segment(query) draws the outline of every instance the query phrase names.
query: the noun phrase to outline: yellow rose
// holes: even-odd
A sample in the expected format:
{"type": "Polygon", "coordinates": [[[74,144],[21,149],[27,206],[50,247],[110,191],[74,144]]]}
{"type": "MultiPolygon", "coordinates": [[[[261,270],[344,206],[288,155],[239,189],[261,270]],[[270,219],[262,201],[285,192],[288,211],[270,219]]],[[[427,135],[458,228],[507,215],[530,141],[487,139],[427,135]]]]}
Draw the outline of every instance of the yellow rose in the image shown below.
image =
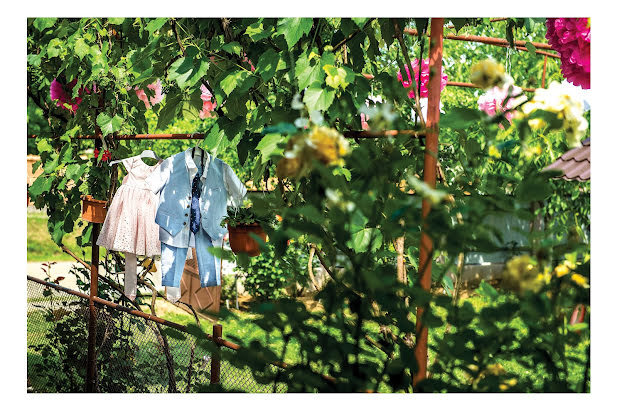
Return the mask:
{"type": "Polygon", "coordinates": [[[541,288],[543,284],[550,280],[550,276],[547,274],[542,274],[534,262],[529,255],[521,255],[513,258],[507,262],[503,275],[504,286],[518,292],[523,292],[527,290],[538,292],[541,288]]]}
{"type": "Polygon", "coordinates": [[[491,145],[489,148],[488,152],[489,156],[493,157],[494,158],[501,158],[501,154],[499,150],[495,146],[491,145]]]}
{"type": "Polygon", "coordinates": [[[502,365],[498,363],[494,364],[491,364],[486,366],[486,374],[493,375],[502,375],[506,373],[506,372],[502,365]]]}
{"type": "Polygon", "coordinates": [[[474,64],[471,68],[470,80],[474,84],[483,89],[488,89],[497,86],[503,86],[506,79],[504,66],[492,60],[488,59],[474,64]]]}
{"type": "Polygon", "coordinates": [[[504,380],[499,386],[500,390],[504,391],[510,388],[515,386],[517,383],[517,379],[515,378],[510,378],[512,379],[504,380]]]}
{"type": "Polygon", "coordinates": [[[559,265],[555,267],[555,272],[557,276],[557,277],[561,277],[569,273],[570,271],[570,270],[566,265],[562,264],[559,265]]]}
{"type": "Polygon", "coordinates": [[[577,273],[573,273],[571,277],[571,280],[578,285],[584,288],[585,288],[589,287],[587,278],[586,278],[581,275],[577,273]]]}
{"type": "Polygon", "coordinates": [[[307,145],[312,148],[315,158],[327,165],[332,163],[338,160],[348,152],[349,144],[343,136],[335,130],[324,127],[317,127],[313,129],[308,138],[307,145]]]}
{"type": "MultiPolygon", "coordinates": [[[[532,100],[522,106],[521,111],[528,116],[536,110],[542,110],[552,112],[556,114],[558,119],[562,120],[561,129],[565,131],[566,139],[570,146],[578,145],[585,134],[589,126],[587,121],[584,117],[584,105],[582,101],[571,94],[572,89],[569,86],[554,82],[546,89],[537,89],[532,100]]],[[[547,125],[544,119],[529,119],[528,124],[533,129],[540,129],[547,125]]]]}

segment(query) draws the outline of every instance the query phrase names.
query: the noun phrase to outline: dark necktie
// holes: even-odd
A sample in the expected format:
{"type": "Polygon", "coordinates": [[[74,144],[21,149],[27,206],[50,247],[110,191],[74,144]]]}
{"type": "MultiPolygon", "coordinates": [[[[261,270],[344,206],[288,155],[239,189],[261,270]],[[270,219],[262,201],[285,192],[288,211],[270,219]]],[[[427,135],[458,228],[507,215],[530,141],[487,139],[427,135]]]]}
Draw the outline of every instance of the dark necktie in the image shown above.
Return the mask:
{"type": "Polygon", "coordinates": [[[198,171],[193,180],[192,185],[192,198],[191,205],[190,226],[190,230],[195,234],[199,231],[200,217],[200,212],[199,201],[201,190],[201,183],[200,179],[203,171],[203,165],[202,170],[198,170],[198,171]]]}

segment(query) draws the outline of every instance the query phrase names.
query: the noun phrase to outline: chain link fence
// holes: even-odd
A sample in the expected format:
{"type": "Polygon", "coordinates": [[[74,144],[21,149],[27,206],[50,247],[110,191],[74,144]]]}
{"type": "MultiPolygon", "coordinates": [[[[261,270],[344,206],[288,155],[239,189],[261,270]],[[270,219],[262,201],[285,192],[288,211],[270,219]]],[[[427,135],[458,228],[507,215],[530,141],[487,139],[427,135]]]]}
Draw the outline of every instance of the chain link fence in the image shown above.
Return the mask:
{"type": "MultiPolygon", "coordinates": [[[[286,392],[285,384],[264,383],[263,378],[258,382],[248,367],[239,368],[225,359],[225,354],[220,361],[220,384],[210,384],[214,354],[199,344],[195,336],[180,329],[171,327],[97,302],[97,338],[96,342],[97,380],[96,392],[194,392],[215,391],[260,393],[265,392],[286,392]],[[180,338],[171,338],[170,332],[180,338]]],[[[89,300],[83,296],[74,295],[66,291],[28,279],[27,318],[27,371],[29,392],[83,392],[85,388],[88,339],[89,300]]],[[[223,351],[234,352],[226,347],[220,347],[223,351]]],[[[272,364],[270,372],[277,369],[272,364]]]]}

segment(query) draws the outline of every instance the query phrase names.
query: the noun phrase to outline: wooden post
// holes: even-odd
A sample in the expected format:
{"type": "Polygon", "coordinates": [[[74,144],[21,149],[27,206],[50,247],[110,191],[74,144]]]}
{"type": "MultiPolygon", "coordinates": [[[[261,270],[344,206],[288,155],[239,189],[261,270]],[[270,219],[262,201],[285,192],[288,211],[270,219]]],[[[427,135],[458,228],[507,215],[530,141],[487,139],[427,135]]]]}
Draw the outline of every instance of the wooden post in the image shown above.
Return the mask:
{"type": "Polygon", "coordinates": [[[545,88],[546,82],[546,77],[547,61],[548,57],[546,55],[544,58],[543,69],[541,85],[542,88],[545,88]]]}
{"type": "Polygon", "coordinates": [[[220,351],[220,342],[222,338],[222,324],[213,324],[213,339],[217,346],[216,351],[212,353],[211,370],[211,375],[210,384],[220,384],[220,366],[221,362],[220,351]]]}
{"type": "MultiPolygon", "coordinates": [[[[441,79],[443,48],[443,32],[444,18],[431,18],[431,26],[429,60],[430,73],[428,87],[427,129],[425,150],[423,179],[425,183],[434,188],[436,184],[436,176],[438,145],[438,132],[440,97],[441,90],[440,83],[441,79]]],[[[424,290],[430,291],[431,281],[431,273],[433,250],[433,243],[427,232],[426,219],[430,211],[430,202],[423,197],[422,207],[423,224],[421,230],[419,257],[419,283],[424,290]]],[[[428,353],[427,345],[428,337],[428,328],[422,324],[423,307],[417,307],[416,342],[414,355],[418,365],[418,369],[413,379],[414,389],[420,381],[426,378],[428,353]]]]}

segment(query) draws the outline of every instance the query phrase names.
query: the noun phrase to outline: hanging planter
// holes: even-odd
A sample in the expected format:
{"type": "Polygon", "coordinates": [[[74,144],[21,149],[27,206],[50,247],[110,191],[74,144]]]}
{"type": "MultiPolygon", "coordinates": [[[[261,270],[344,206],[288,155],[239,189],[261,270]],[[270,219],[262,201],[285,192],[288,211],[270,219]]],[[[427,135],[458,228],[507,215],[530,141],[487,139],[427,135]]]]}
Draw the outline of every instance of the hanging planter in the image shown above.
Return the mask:
{"type": "Polygon", "coordinates": [[[221,226],[227,226],[229,234],[230,247],[235,254],[244,253],[252,257],[260,255],[261,251],[259,247],[259,243],[251,236],[251,232],[266,242],[266,234],[262,225],[267,225],[272,223],[274,219],[269,216],[256,215],[251,207],[228,207],[227,214],[221,222],[221,226]]]}
{"type": "Polygon", "coordinates": [[[87,195],[82,197],[82,218],[86,221],[94,223],[103,223],[105,220],[107,209],[107,201],[98,200],[89,195],[87,195]]]}
{"type": "Polygon", "coordinates": [[[244,253],[251,257],[257,256],[261,254],[261,251],[259,247],[259,243],[250,235],[252,233],[261,238],[265,243],[266,239],[266,234],[265,232],[259,223],[253,223],[251,224],[244,224],[233,226],[228,225],[230,247],[235,254],[244,253]]]}

